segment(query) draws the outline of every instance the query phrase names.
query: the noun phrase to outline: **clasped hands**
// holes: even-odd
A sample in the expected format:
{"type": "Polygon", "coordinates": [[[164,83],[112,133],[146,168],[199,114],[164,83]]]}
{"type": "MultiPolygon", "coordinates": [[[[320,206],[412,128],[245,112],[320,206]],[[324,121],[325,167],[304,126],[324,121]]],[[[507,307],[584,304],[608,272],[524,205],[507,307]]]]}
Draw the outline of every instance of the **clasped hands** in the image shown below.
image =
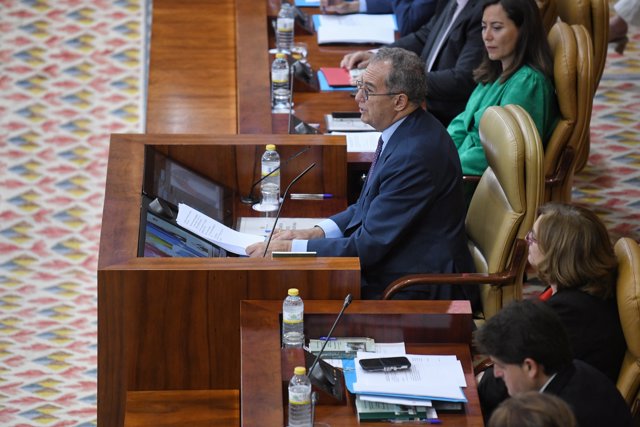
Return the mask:
{"type": "MultiPolygon", "coordinates": [[[[274,231],[273,236],[268,248],[267,255],[269,255],[273,252],[291,252],[292,239],[309,240],[316,239],[324,237],[324,231],[319,227],[314,227],[309,229],[295,230],[278,230],[274,231]]],[[[263,257],[263,256],[267,242],[260,242],[248,246],[246,250],[248,256],[253,257],[263,257]]]]}
{"type": "Polygon", "coordinates": [[[347,14],[358,13],[359,11],[359,1],[357,0],[352,1],[336,0],[320,0],[320,6],[323,13],[347,14]]]}

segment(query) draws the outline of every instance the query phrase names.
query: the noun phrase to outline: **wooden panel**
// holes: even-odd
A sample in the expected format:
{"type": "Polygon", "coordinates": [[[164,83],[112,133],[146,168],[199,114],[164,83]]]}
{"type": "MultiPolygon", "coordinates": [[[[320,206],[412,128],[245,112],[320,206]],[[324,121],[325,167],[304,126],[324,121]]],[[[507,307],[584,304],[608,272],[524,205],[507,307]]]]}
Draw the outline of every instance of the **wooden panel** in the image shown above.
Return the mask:
{"type": "Polygon", "coordinates": [[[195,391],[155,391],[127,392],[125,427],[176,427],[180,426],[201,427],[227,427],[240,425],[239,412],[239,395],[238,390],[199,390],[195,391]]]}
{"type": "Polygon", "coordinates": [[[147,133],[236,133],[236,70],[235,7],[234,0],[181,0],[154,0],[150,53],[150,62],[147,109],[147,133]]]}
{"type": "MultiPolygon", "coordinates": [[[[127,391],[238,388],[240,381],[239,301],[243,299],[268,298],[282,300],[291,285],[299,286],[307,298],[338,299],[351,292],[355,299],[360,297],[360,271],[358,258],[251,259],[247,258],[137,258],[140,198],[145,145],[154,145],[186,166],[196,168],[205,175],[215,176],[217,169],[224,175],[237,176],[231,160],[238,157],[233,150],[250,146],[252,151],[274,136],[244,135],[217,136],[191,135],[113,135],[110,148],[98,270],[98,418],[101,425],[122,426],[127,391]]],[[[276,139],[286,153],[310,145],[310,157],[319,161],[311,187],[300,187],[317,192],[332,188],[338,194],[344,194],[346,161],[344,139],[313,136],[280,136],[276,139]]],[[[312,217],[332,213],[345,207],[344,197],[325,201],[291,201],[285,209],[293,217],[307,212],[312,217]]],[[[237,212],[256,215],[248,206],[237,212]]],[[[244,181],[250,183],[254,176],[249,175],[244,181]]],[[[294,171],[284,173],[286,180],[294,171]]]]}

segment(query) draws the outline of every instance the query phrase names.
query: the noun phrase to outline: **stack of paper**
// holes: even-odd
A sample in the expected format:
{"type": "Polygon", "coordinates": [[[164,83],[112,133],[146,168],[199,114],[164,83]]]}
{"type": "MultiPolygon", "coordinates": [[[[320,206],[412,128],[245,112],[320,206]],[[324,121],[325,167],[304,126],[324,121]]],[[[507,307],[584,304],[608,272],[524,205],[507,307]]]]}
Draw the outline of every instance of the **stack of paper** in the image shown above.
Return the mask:
{"type": "Polygon", "coordinates": [[[367,14],[352,14],[350,15],[313,15],[314,23],[317,33],[318,44],[335,43],[364,43],[387,44],[394,42],[395,38],[394,32],[397,27],[394,14],[373,15],[367,14]]]}
{"type": "MultiPolygon", "coordinates": [[[[343,361],[346,386],[350,392],[354,393],[361,402],[374,402],[390,405],[399,405],[403,408],[409,407],[418,414],[416,418],[432,418],[438,417],[431,401],[440,401],[449,402],[459,405],[467,402],[463,389],[466,385],[463,369],[460,363],[455,356],[433,356],[421,355],[385,354],[384,357],[405,356],[411,361],[411,367],[405,370],[390,372],[366,372],[360,366],[359,360],[381,356],[370,353],[358,353],[356,359],[343,361]],[[425,417],[422,417],[422,406],[430,410],[425,417]]],[[[381,414],[381,419],[387,419],[390,412],[399,410],[393,406],[376,407],[381,414]]],[[[369,406],[363,406],[363,416],[372,417],[371,413],[375,411],[369,406]]],[[[406,415],[405,409],[399,413],[406,415]]]]}

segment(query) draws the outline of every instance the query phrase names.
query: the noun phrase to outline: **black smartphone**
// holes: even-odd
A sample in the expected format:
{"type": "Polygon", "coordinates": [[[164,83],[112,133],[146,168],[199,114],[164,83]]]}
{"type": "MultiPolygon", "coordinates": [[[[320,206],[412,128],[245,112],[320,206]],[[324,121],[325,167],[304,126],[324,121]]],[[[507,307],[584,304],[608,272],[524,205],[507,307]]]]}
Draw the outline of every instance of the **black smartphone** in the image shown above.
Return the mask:
{"type": "Polygon", "coordinates": [[[381,358],[363,359],[359,360],[359,362],[363,370],[371,372],[387,372],[407,369],[411,367],[410,361],[405,357],[385,357],[381,358]]]}

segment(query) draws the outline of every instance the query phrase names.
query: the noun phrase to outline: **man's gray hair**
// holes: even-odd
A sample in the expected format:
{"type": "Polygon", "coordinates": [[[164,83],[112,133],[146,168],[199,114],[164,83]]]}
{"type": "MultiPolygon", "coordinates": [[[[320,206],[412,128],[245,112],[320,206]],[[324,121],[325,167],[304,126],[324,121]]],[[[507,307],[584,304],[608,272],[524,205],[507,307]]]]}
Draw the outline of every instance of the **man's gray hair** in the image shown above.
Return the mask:
{"type": "Polygon", "coordinates": [[[410,102],[419,105],[426,99],[427,87],[424,62],[414,53],[401,48],[391,48],[385,47],[378,50],[376,54],[371,58],[370,63],[381,62],[385,62],[390,64],[390,71],[385,81],[388,92],[400,92],[406,94],[410,102]]]}

